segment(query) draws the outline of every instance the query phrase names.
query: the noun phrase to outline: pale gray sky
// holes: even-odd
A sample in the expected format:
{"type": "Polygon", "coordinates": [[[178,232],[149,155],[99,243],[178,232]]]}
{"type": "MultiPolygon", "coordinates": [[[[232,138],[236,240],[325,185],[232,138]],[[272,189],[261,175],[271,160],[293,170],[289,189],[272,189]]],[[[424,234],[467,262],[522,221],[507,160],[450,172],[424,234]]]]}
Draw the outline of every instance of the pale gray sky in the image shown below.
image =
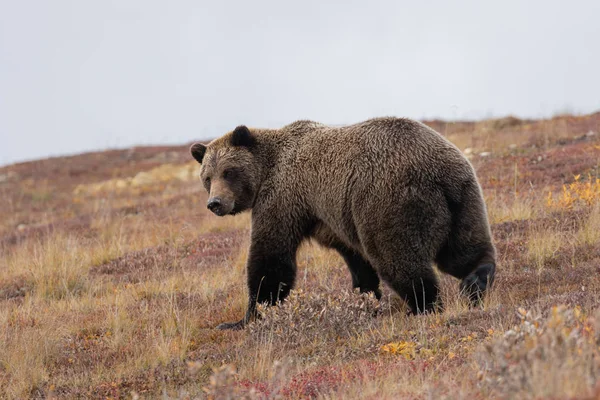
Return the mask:
{"type": "Polygon", "coordinates": [[[0,0],[0,164],[67,153],[140,144],[178,143],[217,136],[241,123],[252,126],[275,127],[303,118],[334,124],[353,123],[373,116],[392,115],[419,118],[480,118],[510,114],[526,117],[541,117],[564,111],[583,113],[600,110],[600,1],[503,0],[499,1],[293,1],[289,1],[23,0],[0,0]]]}

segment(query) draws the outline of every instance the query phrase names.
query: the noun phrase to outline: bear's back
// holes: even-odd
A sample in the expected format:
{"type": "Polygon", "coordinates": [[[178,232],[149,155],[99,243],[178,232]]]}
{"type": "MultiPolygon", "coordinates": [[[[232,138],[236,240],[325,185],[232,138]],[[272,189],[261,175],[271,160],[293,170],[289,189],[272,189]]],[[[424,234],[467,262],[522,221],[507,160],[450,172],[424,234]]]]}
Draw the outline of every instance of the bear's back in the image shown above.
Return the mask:
{"type": "Polygon", "coordinates": [[[307,167],[314,163],[315,168],[321,168],[324,172],[328,166],[335,169],[339,168],[364,167],[376,170],[393,167],[400,170],[411,169],[436,170],[445,164],[465,165],[469,163],[458,149],[440,134],[422,123],[405,118],[383,117],[345,126],[330,126],[311,121],[297,121],[282,128],[283,132],[291,137],[290,148],[285,150],[307,167]]]}
{"type": "Polygon", "coordinates": [[[474,181],[474,173],[470,164],[459,150],[436,131],[419,122],[403,118],[386,117],[373,119],[347,126],[329,126],[310,121],[297,121],[281,129],[280,133],[287,137],[278,168],[279,182],[293,182],[293,190],[308,194],[316,203],[331,204],[347,200],[348,195],[372,190],[373,186],[386,185],[399,189],[414,184],[420,190],[428,187],[448,190],[467,181],[474,181]]]}

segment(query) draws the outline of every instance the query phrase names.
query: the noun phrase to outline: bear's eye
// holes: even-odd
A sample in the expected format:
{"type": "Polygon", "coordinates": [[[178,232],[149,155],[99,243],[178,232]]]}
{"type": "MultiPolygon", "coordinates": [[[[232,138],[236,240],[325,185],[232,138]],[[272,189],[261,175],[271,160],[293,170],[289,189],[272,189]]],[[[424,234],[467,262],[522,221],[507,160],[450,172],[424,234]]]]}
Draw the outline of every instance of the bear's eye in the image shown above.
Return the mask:
{"type": "Polygon", "coordinates": [[[206,177],[204,182],[206,187],[209,187],[211,182],[211,178],[210,177],[206,177]]]}
{"type": "Polygon", "coordinates": [[[223,179],[227,179],[232,177],[234,175],[234,171],[232,169],[228,169],[224,171],[222,177],[223,175],[223,179]]]}

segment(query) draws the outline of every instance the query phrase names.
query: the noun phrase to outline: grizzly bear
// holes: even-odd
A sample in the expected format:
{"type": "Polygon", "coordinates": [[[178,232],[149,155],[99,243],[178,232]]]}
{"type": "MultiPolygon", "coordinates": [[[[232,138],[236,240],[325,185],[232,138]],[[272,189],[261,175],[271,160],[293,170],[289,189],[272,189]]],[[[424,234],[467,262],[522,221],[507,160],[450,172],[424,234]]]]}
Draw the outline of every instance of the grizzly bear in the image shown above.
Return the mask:
{"type": "Polygon", "coordinates": [[[303,240],[312,238],[322,245],[335,249],[347,263],[354,287],[381,298],[380,278],[406,301],[413,314],[441,310],[437,277],[432,265],[436,264],[438,269],[461,280],[461,289],[473,305],[477,305],[493,282],[495,271],[495,254],[481,189],[471,164],[456,147],[433,129],[413,120],[389,117],[373,119],[350,126],[332,127],[309,121],[298,121],[279,129],[251,129],[241,126],[206,145],[198,143],[191,145],[191,154],[201,165],[200,177],[209,195],[207,206],[217,216],[232,215],[252,209],[251,243],[247,263],[248,306],[246,314],[240,321],[218,325],[218,329],[241,329],[256,316],[256,303],[276,304],[290,293],[296,277],[296,251],[303,240]]]}

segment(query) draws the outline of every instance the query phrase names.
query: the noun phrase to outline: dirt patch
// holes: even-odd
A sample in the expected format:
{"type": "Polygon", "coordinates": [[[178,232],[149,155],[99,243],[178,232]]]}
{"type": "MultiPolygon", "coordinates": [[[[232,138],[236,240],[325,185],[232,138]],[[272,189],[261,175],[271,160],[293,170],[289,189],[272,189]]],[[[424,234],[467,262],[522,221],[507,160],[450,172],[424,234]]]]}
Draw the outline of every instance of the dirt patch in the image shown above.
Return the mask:
{"type": "Polygon", "coordinates": [[[189,269],[201,269],[219,265],[223,261],[230,257],[233,252],[238,249],[242,241],[242,235],[238,231],[228,233],[215,233],[203,235],[196,240],[177,247],[173,246],[162,245],[128,253],[123,256],[104,264],[91,268],[90,274],[109,276],[115,281],[123,283],[136,283],[153,277],[155,278],[167,275],[175,270],[182,268],[189,269]]]}
{"type": "Polygon", "coordinates": [[[191,378],[188,372],[187,365],[182,361],[173,361],[166,365],[160,366],[139,371],[136,375],[111,381],[105,381],[94,385],[68,386],[62,386],[50,388],[45,388],[39,394],[47,393],[61,398],[111,399],[126,398],[130,398],[134,392],[143,399],[150,395],[153,399],[155,394],[160,393],[162,389],[169,387],[177,387],[191,382],[191,378]]]}
{"type": "Polygon", "coordinates": [[[19,276],[8,279],[0,280],[0,300],[8,300],[21,298],[25,296],[31,290],[32,286],[31,282],[24,276],[19,276]]]}

